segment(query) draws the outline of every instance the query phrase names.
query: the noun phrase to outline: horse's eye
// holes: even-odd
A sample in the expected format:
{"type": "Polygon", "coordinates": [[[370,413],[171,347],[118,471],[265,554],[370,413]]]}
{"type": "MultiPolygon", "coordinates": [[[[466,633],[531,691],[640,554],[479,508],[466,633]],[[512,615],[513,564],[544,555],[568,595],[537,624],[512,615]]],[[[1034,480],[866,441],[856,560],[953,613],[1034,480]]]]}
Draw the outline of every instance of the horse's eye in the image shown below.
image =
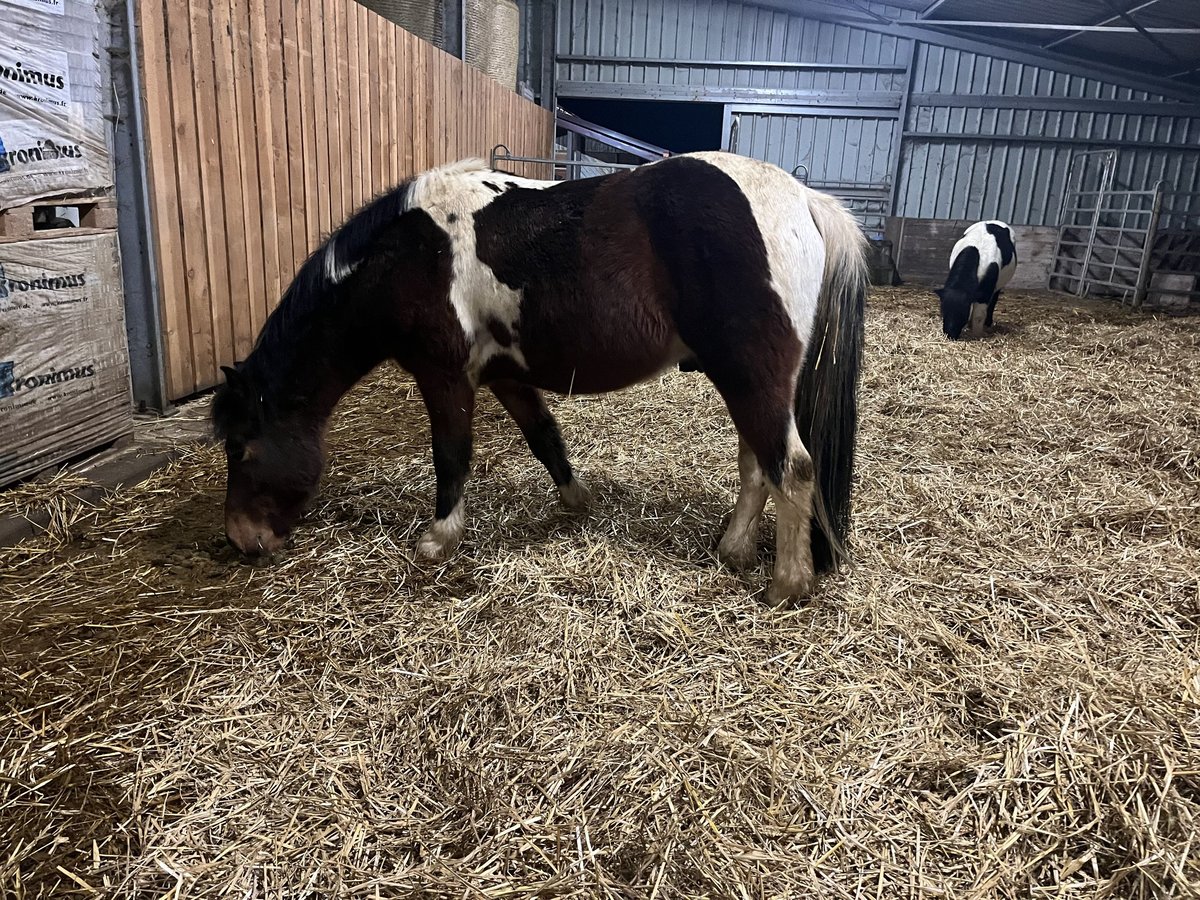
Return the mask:
{"type": "Polygon", "coordinates": [[[226,445],[226,452],[227,458],[231,461],[240,461],[244,459],[246,455],[246,445],[239,441],[229,441],[226,445]]]}

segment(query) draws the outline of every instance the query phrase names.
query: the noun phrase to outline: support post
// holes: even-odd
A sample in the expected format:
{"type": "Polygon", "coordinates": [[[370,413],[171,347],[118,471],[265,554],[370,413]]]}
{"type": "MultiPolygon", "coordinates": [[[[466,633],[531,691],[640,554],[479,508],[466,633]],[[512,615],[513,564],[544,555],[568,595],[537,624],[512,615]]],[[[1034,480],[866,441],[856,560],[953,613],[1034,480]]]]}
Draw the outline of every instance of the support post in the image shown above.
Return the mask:
{"type": "Polygon", "coordinates": [[[1132,304],[1134,309],[1140,309],[1145,301],[1151,276],[1151,263],[1154,245],[1161,215],[1166,187],[1166,182],[1160,180],[1156,185],[1149,223],[1147,228],[1142,258],[1140,263],[1138,277],[1132,304]]]}
{"type": "Polygon", "coordinates": [[[905,83],[892,143],[894,157],[891,162],[892,187],[887,215],[897,215],[904,142],[904,134],[907,129],[907,122],[913,91],[913,79],[920,43],[913,39],[910,54],[904,75],[905,83]]]}
{"type": "Polygon", "coordinates": [[[169,401],[165,370],[165,355],[155,239],[148,172],[135,4],[133,0],[110,4],[111,90],[120,103],[113,121],[114,168],[118,214],[118,231],[133,401],[143,410],[166,414],[174,411],[169,401]]]}
{"type": "Polygon", "coordinates": [[[1115,167],[1115,152],[1110,152],[1105,158],[1103,171],[1101,175],[1100,187],[1097,193],[1095,207],[1080,271],[1080,279],[1076,294],[1081,297],[1085,295],[1088,284],[1088,274],[1100,220],[1111,185],[1115,167]]]}
{"type": "Polygon", "coordinates": [[[466,61],[466,14],[465,6],[466,0],[445,0],[443,7],[444,51],[466,61]]]}

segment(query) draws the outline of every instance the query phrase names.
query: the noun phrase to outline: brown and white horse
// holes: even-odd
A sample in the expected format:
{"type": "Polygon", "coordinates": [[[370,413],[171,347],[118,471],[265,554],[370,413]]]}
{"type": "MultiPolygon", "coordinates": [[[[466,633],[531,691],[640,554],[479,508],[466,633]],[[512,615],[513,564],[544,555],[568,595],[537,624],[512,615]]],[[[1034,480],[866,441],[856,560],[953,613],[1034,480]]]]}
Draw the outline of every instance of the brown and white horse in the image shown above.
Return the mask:
{"type": "Polygon", "coordinates": [[[472,416],[477,390],[488,387],[520,427],[533,454],[545,465],[567,507],[585,507],[589,494],[574,475],[556,422],[538,390],[595,394],[624,388],[684,362],[704,372],[722,395],[739,434],[740,494],[718,551],[721,560],[738,568],[754,563],[759,520],[769,493],[777,508],[777,560],[768,599],[775,604],[810,594],[818,571],[836,567],[846,555],[866,280],[861,231],[837,200],[803,186],[779,168],[736,155],[698,152],[604,177],[558,183],[517,178],[468,161],[423,173],[370,203],[346,222],[304,264],[245,361],[227,374],[214,402],[214,425],[227,451],[226,531],[231,543],[250,556],[279,551],[317,489],[326,456],[325,425],[341,396],[380,363],[391,358],[413,375],[428,409],[437,482],[435,519],[416,545],[421,556],[440,560],[457,548],[464,531],[464,492],[472,451],[472,416]]]}

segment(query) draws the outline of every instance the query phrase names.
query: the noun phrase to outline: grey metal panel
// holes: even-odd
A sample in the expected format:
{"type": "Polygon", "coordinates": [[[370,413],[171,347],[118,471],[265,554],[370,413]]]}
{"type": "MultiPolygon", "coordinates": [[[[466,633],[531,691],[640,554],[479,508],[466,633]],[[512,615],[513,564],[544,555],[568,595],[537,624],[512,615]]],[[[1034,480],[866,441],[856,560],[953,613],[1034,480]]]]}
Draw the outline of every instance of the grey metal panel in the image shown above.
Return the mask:
{"type": "Polygon", "coordinates": [[[900,90],[910,42],[837,24],[808,19],[755,5],[717,0],[562,0],[558,41],[558,80],[568,82],[709,86],[708,87],[879,92],[900,90]],[[865,67],[859,70],[803,68],[785,65],[802,59],[806,63],[857,63],[865,67]],[[741,59],[757,61],[753,67],[705,66],[696,63],[741,59]],[[762,65],[772,60],[786,64],[776,69],[762,65]],[[681,60],[684,65],[671,65],[670,60],[681,60]],[[879,66],[891,66],[891,70],[878,71],[879,66]]]}
{"type": "Polygon", "coordinates": [[[839,109],[817,106],[805,107],[729,106],[730,125],[726,129],[726,147],[736,152],[774,163],[790,171],[805,166],[808,184],[828,191],[842,198],[869,230],[880,230],[890,207],[893,152],[898,111],[839,109]]]}
{"type": "Polygon", "coordinates": [[[1040,67],[956,49],[920,44],[900,163],[897,215],[942,218],[1001,218],[1016,224],[1054,225],[1071,155],[1084,149],[1120,148],[1117,178],[1136,190],[1163,178],[1185,190],[1200,170],[1200,122],[1195,105],[1166,102],[1145,92],[1040,67]]]}
{"type": "Polygon", "coordinates": [[[790,113],[739,113],[735,107],[741,129],[736,148],[737,152],[780,165],[790,171],[798,165],[806,165],[812,182],[883,186],[889,183],[894,117],[832,116],[790,113]]]}
{"type": "MultiPolygon", "coordinates": [[[[1162,177],[1178,190],[1200,190],[1200,121],[1195,94],[1183,103],[1064,63],[1060,68],[1032,54],[986,49],[980,42],[872,21],[867,10],[912,21],[912,12],[876,3],[845,5],[844,15],[831,12],[832,4],[795,0],[761,6],[722,0],[561,0],[558,75],[566,84],[562,94],[704,100],[744,107],[768,102],[839,107],[865,104],[904,107],[903,121],[889,123],[905,136],[883,181],[894,181],[896,211],[904,215],[959,218],[1000,216],[1018,224],[1053,224],[1069,157],[1077,150],[1109,146],[1121,148],[1117,177],[1140,189],[1162,177]],[[916,45],[911,86],[900,69],[908,66],[916,45]],[[729,65],[736,60],[753,60],[753,66],[729,65]]],[[[817,142],[876,140],[851,123],[798,125],[776,117],[742,116],[738,147],[790,167],[806,161],[813,182],[875,178],[874,169],[852,152],[835,168],[814,148],[806,152],[806,127],[817,142]]]]}

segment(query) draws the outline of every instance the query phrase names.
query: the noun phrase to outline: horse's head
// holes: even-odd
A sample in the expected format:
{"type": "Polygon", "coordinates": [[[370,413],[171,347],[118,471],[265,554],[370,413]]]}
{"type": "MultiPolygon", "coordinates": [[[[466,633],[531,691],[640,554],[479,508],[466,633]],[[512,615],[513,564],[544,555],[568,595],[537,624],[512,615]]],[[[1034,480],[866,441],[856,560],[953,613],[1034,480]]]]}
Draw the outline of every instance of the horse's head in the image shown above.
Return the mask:
{"type": "Polygon", "coordinates": [[[944,334],[951,340],[958,340],[971,318],[971,295],[951,288],[941,288],[933,291],[939,298],[944,334]]]}
{"type": "Polygon", "coordinates": [[[319,427],[303,418],[270,407],[252,375],[243,370],[222,367],[227,381],[218,389],[213,404],[213,423],[217,436],[224,440],[227,460],[226,533],[230,543],[249,556],[271,555],[281,549],[307,505],[316,494],[324,461],[324,445],[319,427]]]}

